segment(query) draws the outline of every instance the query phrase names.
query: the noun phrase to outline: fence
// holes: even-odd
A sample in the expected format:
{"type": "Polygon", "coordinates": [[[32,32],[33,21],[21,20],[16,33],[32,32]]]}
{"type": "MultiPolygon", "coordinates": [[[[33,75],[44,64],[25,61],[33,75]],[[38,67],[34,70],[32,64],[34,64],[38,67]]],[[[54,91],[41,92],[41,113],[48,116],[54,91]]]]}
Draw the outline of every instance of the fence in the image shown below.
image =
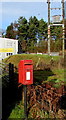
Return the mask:
{"type": "Polygon", "coordinates": [[[14,65],[10,63],[8,64],[2,62],[1,64],[0,62],[0,74],[2,78],[3,76],[8,75],[9,76],[9,80],[11,80],[12,77],[13,79],[14,71],[14,65]]]}
{"type": "Polygon", "coordinates": [[[11,87],[12,85],[12,88],[15,84],[15,87],[17,82],[19,82],[17,80],[18,78],[16,73],[14,72],[18,69],[11,63],[7,64],[2,62],[1,64],[0,62],[0,77],[2,81],[2,87],[7,86],[7,85],[11,87]]]}

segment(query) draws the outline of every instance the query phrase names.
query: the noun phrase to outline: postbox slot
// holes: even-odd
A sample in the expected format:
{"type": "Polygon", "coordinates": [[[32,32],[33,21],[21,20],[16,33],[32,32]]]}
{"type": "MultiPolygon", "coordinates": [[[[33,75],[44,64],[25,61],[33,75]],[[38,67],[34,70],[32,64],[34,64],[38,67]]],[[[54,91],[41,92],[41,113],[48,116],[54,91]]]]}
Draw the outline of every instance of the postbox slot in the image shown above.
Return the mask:
{"type": "Polygon", "coordinates": [[[32,63],[23,63],[26,65],[32,65],[32,63]]]}
{"type": "Polygon", "coordinates": [[[28,70],[29,71],[34,69],[27,68],[24,70],[28,70]]]}

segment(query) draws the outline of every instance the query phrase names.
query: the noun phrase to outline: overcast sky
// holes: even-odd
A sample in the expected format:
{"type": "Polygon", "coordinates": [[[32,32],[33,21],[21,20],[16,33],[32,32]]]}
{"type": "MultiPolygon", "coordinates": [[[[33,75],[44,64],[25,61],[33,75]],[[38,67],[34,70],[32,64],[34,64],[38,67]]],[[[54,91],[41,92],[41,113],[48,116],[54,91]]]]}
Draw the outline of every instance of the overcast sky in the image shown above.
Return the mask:
{"type": "MultiPolygon", "coordinates": [[[[39,19],[43,18],[45,21],[48,21],[48,14],[47,10],[48,11],[47,7],[47,3],[45,2],[48,0],[0,0],[1,1],[0,4],[0,16],[1,14],[0,23],[0,28],[5,29],[6,31],[7,26],[11,24],[12,21],[13,23],[16,19],[16,22],[20,16],[24,16],[28,21],[31,16],[35,16],[39,19]]],[[[61,0],[49,0],[53,2],[52,5],[52,7],[61,7],[61,0]]],[[[56,14],[56,15],[61,13],[61,11],[57,10],[53,11],[52,10],[52,15],[56,14]]]]}

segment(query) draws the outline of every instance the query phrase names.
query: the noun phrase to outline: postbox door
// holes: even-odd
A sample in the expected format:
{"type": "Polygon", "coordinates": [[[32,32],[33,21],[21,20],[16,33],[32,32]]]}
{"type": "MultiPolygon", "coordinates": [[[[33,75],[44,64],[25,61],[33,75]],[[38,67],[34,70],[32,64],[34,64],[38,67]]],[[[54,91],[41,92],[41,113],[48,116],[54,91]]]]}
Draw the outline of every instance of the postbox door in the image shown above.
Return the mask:
{"type": "Polygon", "coordinates": [[[33,82],[33,69],[32,65],[26,65],[25,68],[25,83],[28,84],[32,84],[33,82]]]}

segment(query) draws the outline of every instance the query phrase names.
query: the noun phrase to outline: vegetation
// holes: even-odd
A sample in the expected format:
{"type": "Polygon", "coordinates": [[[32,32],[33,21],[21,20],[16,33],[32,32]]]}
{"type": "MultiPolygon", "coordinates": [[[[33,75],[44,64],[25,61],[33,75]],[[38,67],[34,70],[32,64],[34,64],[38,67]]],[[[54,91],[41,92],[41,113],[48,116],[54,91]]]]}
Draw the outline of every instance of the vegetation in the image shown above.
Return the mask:
{"type": "Polygon", "coordinates": [[[62,84],[64,80],[64,67],[63,58],[59,56],[52,56],[44,55],[40,55],[34,54],[36,55],[28,54],[30,55],[26,54],[20,54],[16,55],[10,56],[9,57],[3,60],[3,62],[15,64],[14,65],[18,70],[18,65],[20,61],[20,60],[27,59],[32,59],[33,60],[34,74],[34,79],[36,79],[35,83],[41,84],[41,80],[42,82],[43,83],[50,81],[50,82],[53,81],[52,83],[55,82],[55,84],[60,83],[58,85],[61,83],[62,84]]]}
{"type": "Polygon", "coordinates": [[[24,104],[23,106],[22,101],[19,102],[19,103],[15,105],[15,107],[12,111],[9,117],[10,118],[24,118],[24,104]]]}
{"type": "MultiPolygon", "coordinates": [[[[29,19],[29,21],[27,21],[27,19],[25,17],[21,16],[18,20],[13,23],[12,23],[8,26],[6,30],[6,34],[5,37],[9,38],[18,39],[22,49],[22,52],[27,52],[31,53],[32,52],[34,53],[39,52],[43,52],[41,53],[47,52],[48,39],[47,30],[48,32],[47,22],[46,22],[42,19],[38,20],[35,15],[33,18],[32,15],[29,19]]],[[[58,51],[58,52],[62,50],[62,27],[56,26],[57,27],[53,26],[51,28],[51,51],[58,51]]]]}
{"type": "MultiPolygon", "coordinates": [[[[65,110],[60,108],[58,105],[60,103],[59,100],[60,96],[62,96],[63,87],[65,82],[64,79],[64,65],[63,61],[64,61],[62,57],[58,56],[39,55],[35,54],[36,55],[29,54],[20,54],[16,55],[10,56],[2,61],[5,63],[10,63],[14,64],[14,72],[15,70],[14,79],[11,81],[14,83],[9,84],[8,79],[6,81],[6,76],[3,76],[3,91],[5,103],[4,103],[6,107],[4,110],[5,117],[6,115],[7,114],[8,119],[13,118],[24,118],[24,102],[22,98],[23,90],[23,86],[22,86],[18,88],[15,86],[17,86],[18,76],[18,65],[20,60],[27,59],[32,59],[33,61],[34,71],[34,84],[30,86],[26,87],[28,88],[27,98],[28,97],[27,101],[28,105],[28,119],[31,118],[35,119],[42,118],[60,118],[64,119],[65,117],[65,110]],[[50,112],[50,107],[47,108],[49,109],[42,108],[48,105],[48,103],[49,102],[49,107],[50,105],[53,105],[54,112],[50,112]],[[46,95],[46,97],[49,97],[48,93],[50,89],[50,95],[52,99],[52,102],[50,98],[48,101],[45,101],[49,99],[42,98],[44,97],[42,96],[46,95]],[[7,109],[7,113],[5,114],[5,109],[7,109]],[[51,101],[52,104],[50,104],[51,101]],[[45,103],[42,102],[44,101],[45,103]],[[56,110],[57,112],[54,111],[56,110]],[[61,112],[61,117],[60,115],[61,112]],[[44,95],[42,94],[44,93],[44,95]],[[8,97],[9,95],[9,99],[8,97]],[[8,112],[9,110],[9,114],[8,112]]],[[[62,103],[64,103],[63,101],[62,103]]]]}
{"type": "Polygon", "coordinates": [[[8,63],[10,62],[16,65],[17,67],[20,60],[28,59],[32,59],[34,64],[36,64],[39,58],[40,58],[40,63],[41,61],[46,63],[50,62],[50,60],[58,61],[63,58],[60,56],[51,56],[47,55],[33,54],[16,54],[18,55],[13,55],[8,57],[3,60],[3,62],[8,63]]]}

